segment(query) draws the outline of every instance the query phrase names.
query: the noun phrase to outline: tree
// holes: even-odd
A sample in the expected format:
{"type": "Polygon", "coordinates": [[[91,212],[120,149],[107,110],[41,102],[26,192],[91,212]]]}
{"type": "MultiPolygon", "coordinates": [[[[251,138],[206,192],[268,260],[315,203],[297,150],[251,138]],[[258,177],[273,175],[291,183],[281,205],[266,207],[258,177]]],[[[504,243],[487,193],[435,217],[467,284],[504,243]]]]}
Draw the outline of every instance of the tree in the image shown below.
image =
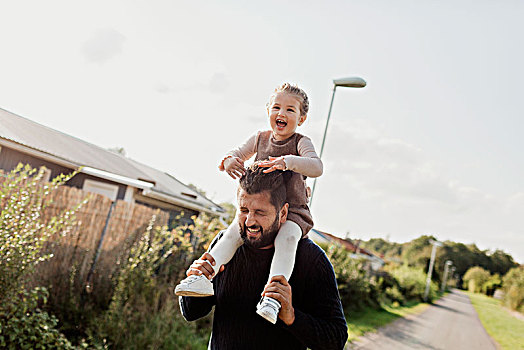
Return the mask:
{"type": "Polygon", "coordinates": [[[497,273],[502,276],[506,274],[511,268],[518,266],[510,255],[507,254],[503,251],[498,249],[488,255],[491,263],[490,270],[493,273],[497,273]]]}
{"type": "Polygon", "coordinates": [[[415,239],[408,243],[402,253],[402,257],[404,261],[408,266],[415,267],[419,267],[427,271],[431,254],[431,247],[430,240],[437,240],[435,237],[431,236],[424,235],[420,237],[415,239]]]}
{"type": "Polygon", "coordinates": [[[475,266],[467,270],[463,278],[464,283],[464,287],[468,289],[471,292],[477,292],[475,293],[481,292],[485,288],[485,284],[490,280],[491,274],[486,270],[479,266],[475,266]]]}
{"type": "MultiPolygon", "coordinates": [[[[474,244],[466,244],[449,241],[445,241],[443,246],[438,248],[436,257],[434,274],[432,279],[436,282],[440,283],[443,275],[446,261],[451,260],[455,268],[454,277],[458,279],[457,284],[462,285],[467,289],[467,283],[463,284],[463,278],[466,272],[473,266],[479,266],[493,275],[497,274],[502,277],[510,269],[517,266],[512,257],[501,250],[496,250],[492,252],[480,249],[474,244]]],[[[403,262],[411,267],[415,267],[427,271],[431,253],[431,248],[430,239],[437,239],[432,236],[424,235],[403,244],[390,242],[381,238],[373,238],[368,241],[363,241],[363,246],[377,252],[384,254],[386,258],[394,258],[401,257],[403,262]]],[[[485,290],[496,288],[500,284],[494,276],[490,283],[491,287],[485,286],[485,290]]],[[[481,284],[479,288],[484,288],[481,284]]]]}
{"type": "Polygon", "coordinates": [[[515,310],[524,311],[524,265],[510,269],[507,274],[503,278],[503,289],[505,293],[504,299],[504,303],[510,308],[515,310]]]}
{"type": "Polygon", "coordinates": [[[390,241],[380,238],[372,238],[368,241],[362,241],[362,246],[367,249],[369,249],[380,254],[382,254],[386,257],[395,258],[400,258],[402,251],[402,244],[397,243],[393,242],[388,242],[390,241]]]}

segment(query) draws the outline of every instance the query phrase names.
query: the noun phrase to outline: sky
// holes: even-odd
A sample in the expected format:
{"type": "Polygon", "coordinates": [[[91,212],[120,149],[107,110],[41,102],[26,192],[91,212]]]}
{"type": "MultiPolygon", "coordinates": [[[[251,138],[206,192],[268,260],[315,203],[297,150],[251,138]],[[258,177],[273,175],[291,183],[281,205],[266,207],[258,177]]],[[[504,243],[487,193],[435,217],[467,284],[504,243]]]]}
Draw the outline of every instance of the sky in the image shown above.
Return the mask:
{"type": "Polygon", "coordinates": [[[124,147],[128,157],[169,173],[186,183],[195,184],[216,202],[235,202],[236,182],[216,168],[225,153],[257,131],[269,129],[265,105],[274,87],[284,82],[296,83],[308,93],[311,108],[306,122],[297,131],[310,137],[319,153],[335,79],[356,76],[367,80],[366,88],[337,88],[323,155],[324,173],[318,180],[311,209],[317,229],[343,237],[368,239],[376,236],[402,243],[428,233],[442,240],[476,244],[480,249],[502,249],[524,264],[524,145],[523,64],[524,2],[487,0],[465,1],[273,1],[160,1],[4,1],[0,1],[0,108],[105,148],[124,147]]]}

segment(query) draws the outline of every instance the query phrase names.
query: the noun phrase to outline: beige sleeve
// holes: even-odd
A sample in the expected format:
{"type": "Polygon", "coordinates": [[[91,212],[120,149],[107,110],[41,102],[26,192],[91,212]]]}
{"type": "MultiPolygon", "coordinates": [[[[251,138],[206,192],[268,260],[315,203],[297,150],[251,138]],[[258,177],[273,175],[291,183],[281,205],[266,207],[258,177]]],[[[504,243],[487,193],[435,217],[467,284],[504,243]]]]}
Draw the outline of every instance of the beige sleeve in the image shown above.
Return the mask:
{"type": "Polygon", "coordinates": [[[256,149],[259,136],[260,132],[258,132],[251,136],[248,140],[238,147],[228,152],[221,161],[218,168],[222,171],[224,170],[224,161],[228,158],[233,157],[237,157],[244,161],[245,161],[252,157],[256,153],[256,149]]]}
{"type": "Polygon", "coordinates": [[[318,156],[311,141],[308,137],[304,136],[299,140],[297,147],[299,156],[292,155],[288,155],[284,156],[284,161],[285,159],[287,169],[299,173],[308,177],[319,177],[323,172],[323,166],[322,162],[318,156]]]}
{"type": "Polygon", "coordinates": [[[257,133],[253,135],[241,145],[227,153],[226,156],[232,156],[237,157],[245,161],[251,158],[256,152],[257,141],[259,136],[259,132],[257,132],[257,133]]]}

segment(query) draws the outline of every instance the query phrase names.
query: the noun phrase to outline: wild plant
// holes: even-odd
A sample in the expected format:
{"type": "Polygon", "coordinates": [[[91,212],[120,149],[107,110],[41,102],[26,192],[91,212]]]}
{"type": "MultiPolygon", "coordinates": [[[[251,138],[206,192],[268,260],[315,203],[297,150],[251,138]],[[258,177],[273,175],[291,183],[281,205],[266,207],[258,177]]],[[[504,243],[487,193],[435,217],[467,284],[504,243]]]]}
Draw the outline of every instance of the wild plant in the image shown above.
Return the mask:
{"type": "Polygon", "coordinates": [[[76,174],[58,176],[50,182],[43,182],[44,169],[39,170],[19,164],[15,169],[0,179],[0,204],[1,208],[0,219],[0,348],[69,348],[70,344],[64,336],[56,330],[58,319],[39,308],[47,302],[47,289],[36,287],[28,291],[28,283],[38,264],[53,257],[53,253],[42,253],[51,236],[60,235],[67,235],[75,220],[74,215],[76,208],[70,209],[44,220],[42,214],[49,204],[48,195],[76,174]]]}

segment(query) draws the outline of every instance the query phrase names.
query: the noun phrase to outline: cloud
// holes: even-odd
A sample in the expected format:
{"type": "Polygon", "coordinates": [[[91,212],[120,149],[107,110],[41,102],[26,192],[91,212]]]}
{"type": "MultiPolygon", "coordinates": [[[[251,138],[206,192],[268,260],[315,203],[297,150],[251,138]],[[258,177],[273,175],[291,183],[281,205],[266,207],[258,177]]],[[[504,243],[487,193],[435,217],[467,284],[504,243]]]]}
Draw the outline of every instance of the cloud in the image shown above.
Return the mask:
{"type": "Polygon", "coordinates": [[[438,201],[452,204],[457,202],[458,185],[442,173],[442,166],[436,162],[428,159],[421,149],[402,140],[385,136],[380,130],[362,121],[342,122],[334,125],[331,136],[328,162],[333,159],[336,169],[342,173],[357,190],[368,196],[381,197],[393,196],[407,200],[438,201]]]}
{"type": "Polygon", "coordinates": [[[104,63],[122,53],[124,44],[126,37],[116,30],[112,28],[106,28],[104,29],[100,29],[93,33],[93,36],[86,41],[83,46],[82,51],[87,61],[95,63],[104,63]]]}
{"type": "Polygon", "coordinates": [[[508,196],[494,195],[453,178],[446,167],[445,160],[436,160],[419,148],[403,140],[388,136],[387,131],[364,120],[337,121],[331,126],[324,156],[325,172],[319,181],[318,196],[314,209],[324,214],[329,220],[320,224],[336,233],[346,232],[349,227],[357,236],[376,237],[377,232],[390,234],[393,240],[406,241],[427,232],[435,233],[439,238],[468,243],[474,242],[484,248],[500,248],[512,251],[517,259],[523,260],[524,250],[516,251],[515,246],[524,246],[524,232],[518,219],[524,211],[524,193],[520,192],[508,196]],[[343,202],[343,205],[332,206],[327,203],[343,202]]]}

